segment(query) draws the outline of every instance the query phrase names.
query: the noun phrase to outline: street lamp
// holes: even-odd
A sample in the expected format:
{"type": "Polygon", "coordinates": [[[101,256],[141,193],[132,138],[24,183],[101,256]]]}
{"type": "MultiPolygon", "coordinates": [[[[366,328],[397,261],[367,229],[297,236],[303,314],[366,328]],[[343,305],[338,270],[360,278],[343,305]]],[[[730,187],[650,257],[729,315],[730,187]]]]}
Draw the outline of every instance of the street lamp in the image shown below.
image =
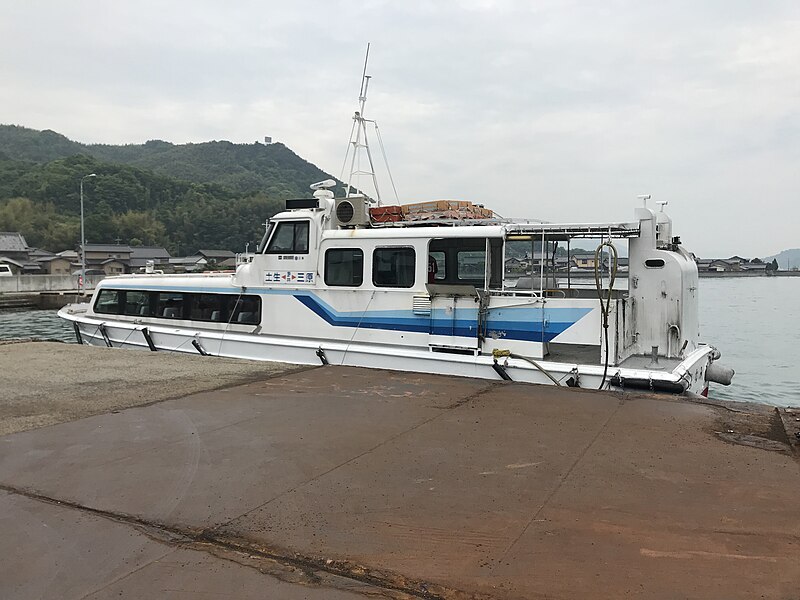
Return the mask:
{"type": "Polygon", "coordinates": [[[91,177],[96,177],[95,172],[82,177],[80,181],[80,200],[81,222],[81,294],[85,295],[86,277],[85,273],[86,269],[85,246],[84,221],[84,199],[83,184],[85,179],[91,177]]]}

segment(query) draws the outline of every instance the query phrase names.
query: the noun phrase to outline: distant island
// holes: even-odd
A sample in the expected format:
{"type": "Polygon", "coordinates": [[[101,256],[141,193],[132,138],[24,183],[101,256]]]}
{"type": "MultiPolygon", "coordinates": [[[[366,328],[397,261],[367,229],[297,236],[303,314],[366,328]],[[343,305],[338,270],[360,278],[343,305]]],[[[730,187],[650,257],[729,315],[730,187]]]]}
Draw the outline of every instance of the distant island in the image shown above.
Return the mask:
{"type": "Polygon", "coordinates": [[[775,255],[769,256],[762,259],[766,262],[776,262],[780,270],[792,271],[800,269],[800,248],[784,250],[775,255]]]}

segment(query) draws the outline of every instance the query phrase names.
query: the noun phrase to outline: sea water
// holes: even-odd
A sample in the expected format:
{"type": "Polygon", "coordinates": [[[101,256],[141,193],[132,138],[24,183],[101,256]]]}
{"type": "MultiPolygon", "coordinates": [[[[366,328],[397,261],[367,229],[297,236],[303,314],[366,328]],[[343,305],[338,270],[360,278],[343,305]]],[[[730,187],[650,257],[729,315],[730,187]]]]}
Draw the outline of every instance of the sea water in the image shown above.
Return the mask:
{"type": "MultiPolygon", "coordinates": [[[[732,367],[737,372],[730,387],[712,384],[709,397],[721,399],[751,401],[781,406],[800,406],[800,277],[758,277],[754,278],[705,278],[700,280],[700,302],[701,340],[718,348],[722,354],[721,364],[732,367]]],[[[19,338],[53,339],[70,342],[75,341],[72,325],[56,316],[57,311],[22,310],[18,311],[0,311],[0,339],[19,338]]]]}
{"type": "Polygon", "coordinates": [[[700,280],[700,305],[701,339],[719,349],[723,356],[719,363],[733,368],[736,373],[731,386],[712,385],[710,395],[715,398],[730,400],[746,400],[781,406],[800,406],[800,277],[704,278],[700,280]]]}

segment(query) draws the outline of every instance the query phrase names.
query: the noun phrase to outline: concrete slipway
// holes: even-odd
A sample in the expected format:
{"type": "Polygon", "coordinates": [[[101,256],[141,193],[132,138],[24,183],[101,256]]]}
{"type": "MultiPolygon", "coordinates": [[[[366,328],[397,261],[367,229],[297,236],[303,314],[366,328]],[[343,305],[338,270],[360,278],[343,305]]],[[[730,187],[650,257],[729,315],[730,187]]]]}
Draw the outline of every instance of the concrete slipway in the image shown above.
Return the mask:
{"type": "Polygon", "coordinates": [[[0,421],[9,433],[0,438],[0,588],[1,598],[334,598],[800,598],[800,464],[786,431],[797,417],[750,404],[717,406],[636,394],[594,393],[518,384],[335,367],[306,368],[40,343],[0,346],[0,421]]]}

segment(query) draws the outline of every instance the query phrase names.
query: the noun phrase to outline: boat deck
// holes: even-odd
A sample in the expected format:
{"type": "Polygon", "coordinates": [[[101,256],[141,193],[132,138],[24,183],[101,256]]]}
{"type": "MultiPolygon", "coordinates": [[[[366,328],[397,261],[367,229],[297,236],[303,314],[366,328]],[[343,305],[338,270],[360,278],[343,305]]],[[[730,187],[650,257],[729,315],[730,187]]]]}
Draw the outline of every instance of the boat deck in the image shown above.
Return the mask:
{"type": "MultiPolygon", "coordinates": [[[[569,364],[596,365],[601,365],[600,346],[594,345],[556,344],[552,343],[549,346],[550,351],[544,360],[569,364]]],[[[666,372],[671,372],[682,362],[678,359],[658,357],[658,366],[652,366],[652,358],[648,356],[635,355],[627,358],[618,365],[618,367],[634,369],[662,370],[666,372]]],[[[614,370],[617,367],[609,367],[614,370]]]]}
{"type": "Polygon", "coordinates": [[[640,394],[614,394],[520,384],[340,367],[305,368],[248,363],[236,376],[246,383],[213,391],[215,377],[233,360],[39,343],[0,347],[0,423],[26,430],[0,437],[0,508],[4,532],[0,539],[0,596],[6,600],[48,597],[71,599],[228,597],[308,599],[407,598],[791,598],[800,590],[800,461],[779,415],[773,408],[739,404],[719,406],[640,394]],[[74,408],[41,429],[24,417],[64,404],[74,408]],[[211,375],[188,395],[185,389],[202,369],[211,375]],[[146,372],[153,372],[153,393],[140,393],[146,372]],[[40,364],[56,357],[47,371],[40,364]]]}

